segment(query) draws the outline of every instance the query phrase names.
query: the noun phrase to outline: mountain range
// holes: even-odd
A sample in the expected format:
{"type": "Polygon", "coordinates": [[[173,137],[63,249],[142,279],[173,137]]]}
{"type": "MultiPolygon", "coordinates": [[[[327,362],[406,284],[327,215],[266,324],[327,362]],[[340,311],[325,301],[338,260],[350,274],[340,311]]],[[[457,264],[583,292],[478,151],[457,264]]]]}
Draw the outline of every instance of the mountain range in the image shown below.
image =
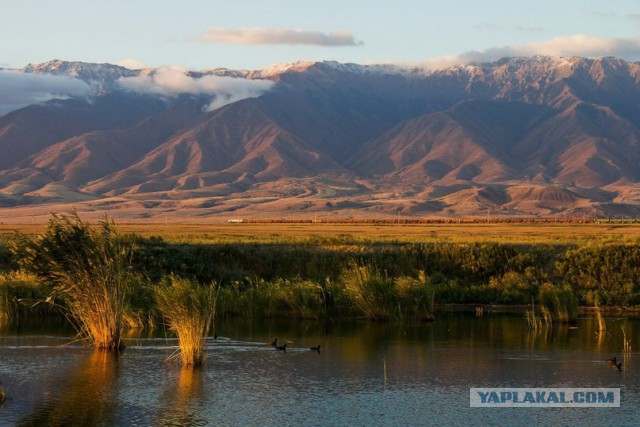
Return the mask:
{"type": "Polygon", "coordinates": [[[54,61],[13,70],[0,70],[0,77],[47,78],[47,84],[82,84],[81,95],[51,89],[46,99],[19,106],[0,117],[0,217],[13,219],[76,207],[80,211],[110,212],[126,218],[199,218],[206,217],[325,218],[519,216],[634,216],[640,213],[640,64],[616,58],[570,58],[530,57],[434,70],[386,65],[361,65],[330,62],[297,62],[255,71],[218,69],[191,71],[160,69],[131,70],[117,65],[54,61]]]}

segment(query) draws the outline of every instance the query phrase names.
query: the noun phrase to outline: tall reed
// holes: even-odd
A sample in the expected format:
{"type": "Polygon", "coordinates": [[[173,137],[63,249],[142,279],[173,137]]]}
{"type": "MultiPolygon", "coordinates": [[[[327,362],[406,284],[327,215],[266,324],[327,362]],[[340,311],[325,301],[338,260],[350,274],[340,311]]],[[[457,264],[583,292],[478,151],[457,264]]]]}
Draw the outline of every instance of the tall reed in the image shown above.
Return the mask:
{"type": "Polygon", "coordinates": [[[542,322],[536,313],[535,304],[532,299],[531,310],[525,311],[525,317],[527,320],[530,329],[535,333],[542,327],[542,322]]]}
{"type": "Polygon", "coordinates": [[[214,285],[203,286],[192,280],[171,276],[170,283],[157,287],[155,291],[155,298],[158,308],[165,319],[170,329],[177,333],[179,344],[179,351],[172,355],[170,359],[177,358],[181,360],[184,367],[193,368],[201,365],[205,362],[206,356],[205,339],[213,325],[216,307],[216,294],[214,285]]]}
{"type": "Polygon", "coordinates": [[[343,274],[343,281],[346,294],[353,302],[368,318],[376,320],[384,320],[388,319],[392,316],[394,309],[394,285],[393,280],[381,274],[379,270],[372,266],[359,264],[355,262],[348,267],[343,274]]]}
{"type": "Polygon", "coordinates": [[[87,222],[83,222],[74,210],[70,215],[52,215],[43,234],[34,238],[22,236],[16,241],[12,248],[22,266],[52,281],[54,288],[53,292],[47,299],[61,298],[66,315],[75,325],[80,335],[98,349],[118,350],[124,347],[121,337],[123,325],[123,319],[129,287],[131,249],[119,239],[114,223],[105,218],[96,229],[87,222]]]}
{"type": "Polygon", "coordinates": [[[562,323],[571,322],[577,320],[578,302],[570,286],[566,285],[561,287],[556,287],[550,283],[544,283],[539,290],[539,300],[542,307],[548,310],[553,320],[562,323]]]}
{"type": "Polygon", "coordinates": [[[402,276],[395,280],[394,292],[397,305],[397,317],[404,319],[433,320],[435,294],[434,289],[424,271],[420,271],[417,278],[406,276],[402,276]]]}

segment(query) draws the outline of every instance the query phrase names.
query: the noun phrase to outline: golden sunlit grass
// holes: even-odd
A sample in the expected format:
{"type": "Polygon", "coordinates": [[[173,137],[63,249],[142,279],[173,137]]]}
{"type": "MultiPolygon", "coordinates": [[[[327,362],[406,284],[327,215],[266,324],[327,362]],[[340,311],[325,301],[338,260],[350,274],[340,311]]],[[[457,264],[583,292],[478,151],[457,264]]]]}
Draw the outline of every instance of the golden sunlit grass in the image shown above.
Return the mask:
{"type": "MultiPolygon", "coordinates": [[[[545,223],[536,224],[518,223],[470,224],[290,224],[234,224],[220,223],[198,224],[124,224],[117,224],[121,234],[132,233],[147,237],[152,236],[159,236],[166,240],[177,242],[206,243],[291,243],[306,244],[310,243],[327,244],[339,243],[404,242],[408,243],[444,240],[455,242],[482,242],[489,241],[509,243],[584,243],[589,241],[622,243],[626,242],[633,243],[640,241],[640,224],[607,224],[587,223],[583,224],[545,223]]],[[[16,231],[26,234],[37,234],[44,231],[44,225],[34,224],[12,225],[0,225],[0,240],[9,240],[16,231]]]]}
{"type": "Polygon", "coordinates": [[[45,315],[51,314],[53,310],[45,305],[38,303],[48,294],[48,288],[39,277],[34,274],[21,270],[0,273],[0,322],[4,322],[16,320],[22,315],[30,314],[30,316],[45,315]]]}
{"type": "Polygon", "coordinates": [[[79,334],[96,348],[108,350],[118,350],[124,347],[121,336],[129,282],[130,250],[120,243],[113,223],[105,220],[96,227],[91,226],[73,213],[69,215],[52,216],[45,231],[35,238],[23,237],[15,241],[15,249],[21,263],[54,283],[54,291],[46,300],[51,301],[55,298],[60,298],[65,303],[62,307],[78,329],[79,334]]]}
{"type": "Polygon", "coordinates": [[[346,270],[343,275],[343,280],[346,294],[362,312],[368,319],[381,320],[385,320],[390,318],[393,313],[393,300],[394,296],[392,279],[387,277],[374,267],[352,263],[346,270]]]}
{"type": "Polygon", "coordinates": [[[157,287],[155,296],[158,308],[164,317],[170,329],[177,333],[179,344],[179,352],[172,357],[179,357],[186,368],[192,368],[202,365],[206,359],[205,342],[206,336],[211,328],[215,312],[216,294],[213,286],[202,286],[195,282],[187,279],[171,276],[169,285],[157,287]]]}
{"type": "Polygon", "coordinates": [[[430,279],[421,271],[417,277],[403,276],[393,279],[373,266],[360,264],[353,262],[343,271],[344,292],[349,299],[368,319],[383,320],[393,318],[400,320],[433,320],[434,290],[430,284],[430,279]]]}

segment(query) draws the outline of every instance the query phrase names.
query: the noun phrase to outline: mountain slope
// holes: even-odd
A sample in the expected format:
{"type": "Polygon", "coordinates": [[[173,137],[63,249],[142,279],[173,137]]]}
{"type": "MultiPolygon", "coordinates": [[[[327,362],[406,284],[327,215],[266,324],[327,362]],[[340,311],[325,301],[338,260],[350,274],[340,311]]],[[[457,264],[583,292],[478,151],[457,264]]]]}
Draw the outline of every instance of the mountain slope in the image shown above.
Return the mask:
{"type": "Polygon", "coordinates": [[[102,193],[118,192],[123,189],[132,192],[202,188],[217,184],[236,181],[242,175],[243,179],[270,180],[291,177],[311,176],[325,172],[340,170],[340,166],[328,158],[310,149],[300,140],[277,126],[259,107],[260,103],[254,100],[245,100],[210,113],[188,130],[173,137],[150,152],[138,162],[109,176],[100,179],[86,187],[87,191],[102,193]]]}
{"type": "Polygon", "coordinates": [[[479,215],[491,208],[493,215],[632,214],[640,208],[640,65],[615,58],[532,58],[507,58],[490,64],[465,65],[430,71],[389,66],[315,62],[284,64],[257,71],[214,69],[175,74],[166,70],[132,70],[107,64],[56,61],[24,67],[20,72],[71,76],[87,82],[94,90],[88,99],[66,99],[31,105],[0,117],[0,202],[6,206],[32,206],[49,203],[65,206],[77,202],[91,210],[99,206],[131,211],[131,215],[154,215],[160,211],[192,211],[204,215],[235,211],[256,216],[301,212],[338,216],[445,215],[479,215]],[[246,91],[253,79],[274,81],[270,90],[246,91]],[[225,105],[210,112],[213,101],[226,100],[225,105]]]}

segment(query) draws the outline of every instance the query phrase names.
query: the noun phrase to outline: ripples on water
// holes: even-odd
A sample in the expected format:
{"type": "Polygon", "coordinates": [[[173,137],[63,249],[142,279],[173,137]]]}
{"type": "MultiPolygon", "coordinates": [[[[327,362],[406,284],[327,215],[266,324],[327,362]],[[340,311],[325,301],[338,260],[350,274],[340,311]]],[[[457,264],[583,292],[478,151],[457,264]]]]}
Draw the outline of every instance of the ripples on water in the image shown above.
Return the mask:
{"type": "MultiPolygon", "coordinates": [[[[0,411],[0,425],[262,425],[274,423],[289,425],[385,425],[538,424],[639,425],[640,415],[635,409],[640,402],[639,379],[633,354],[622,372],[610,369],[603,360],[616,355],[621,358],[622,340],[618,321],[610,320],[608,337],[596,340],[594,319],[580,319],[577,330],[558,326],[546,334],[531,335],[522,316],[496,315],[477,318],[461,313],[440,315],[434,324],[398,325],[380,323],[324,324],[297,322],[251,323],[240,320],[217,323],[218,331],[234,339],[222,340],[207,339],[208,361],[202,370],[190,371],[163,362],[176,349],[177,339],[145,334],[132,334],[126,339],[127,349],[119,357],[72,344],[71,331],[62,328],[51,331],[9,330],[0,331],[0,378],[10,398],[0,411]],[[469,387],[621,387],[622,407],[618,409],[577,408],[521,409],[469,408],[469,387]],[[292,340],[286,352],[277,351],[266,343],[275,337],[292,340]],[[322,342],[322,354],[307,349],[322,342]]],[[[635,344],[640,336],[640,321],[628,320],[625,328],[635,344]]]]}

